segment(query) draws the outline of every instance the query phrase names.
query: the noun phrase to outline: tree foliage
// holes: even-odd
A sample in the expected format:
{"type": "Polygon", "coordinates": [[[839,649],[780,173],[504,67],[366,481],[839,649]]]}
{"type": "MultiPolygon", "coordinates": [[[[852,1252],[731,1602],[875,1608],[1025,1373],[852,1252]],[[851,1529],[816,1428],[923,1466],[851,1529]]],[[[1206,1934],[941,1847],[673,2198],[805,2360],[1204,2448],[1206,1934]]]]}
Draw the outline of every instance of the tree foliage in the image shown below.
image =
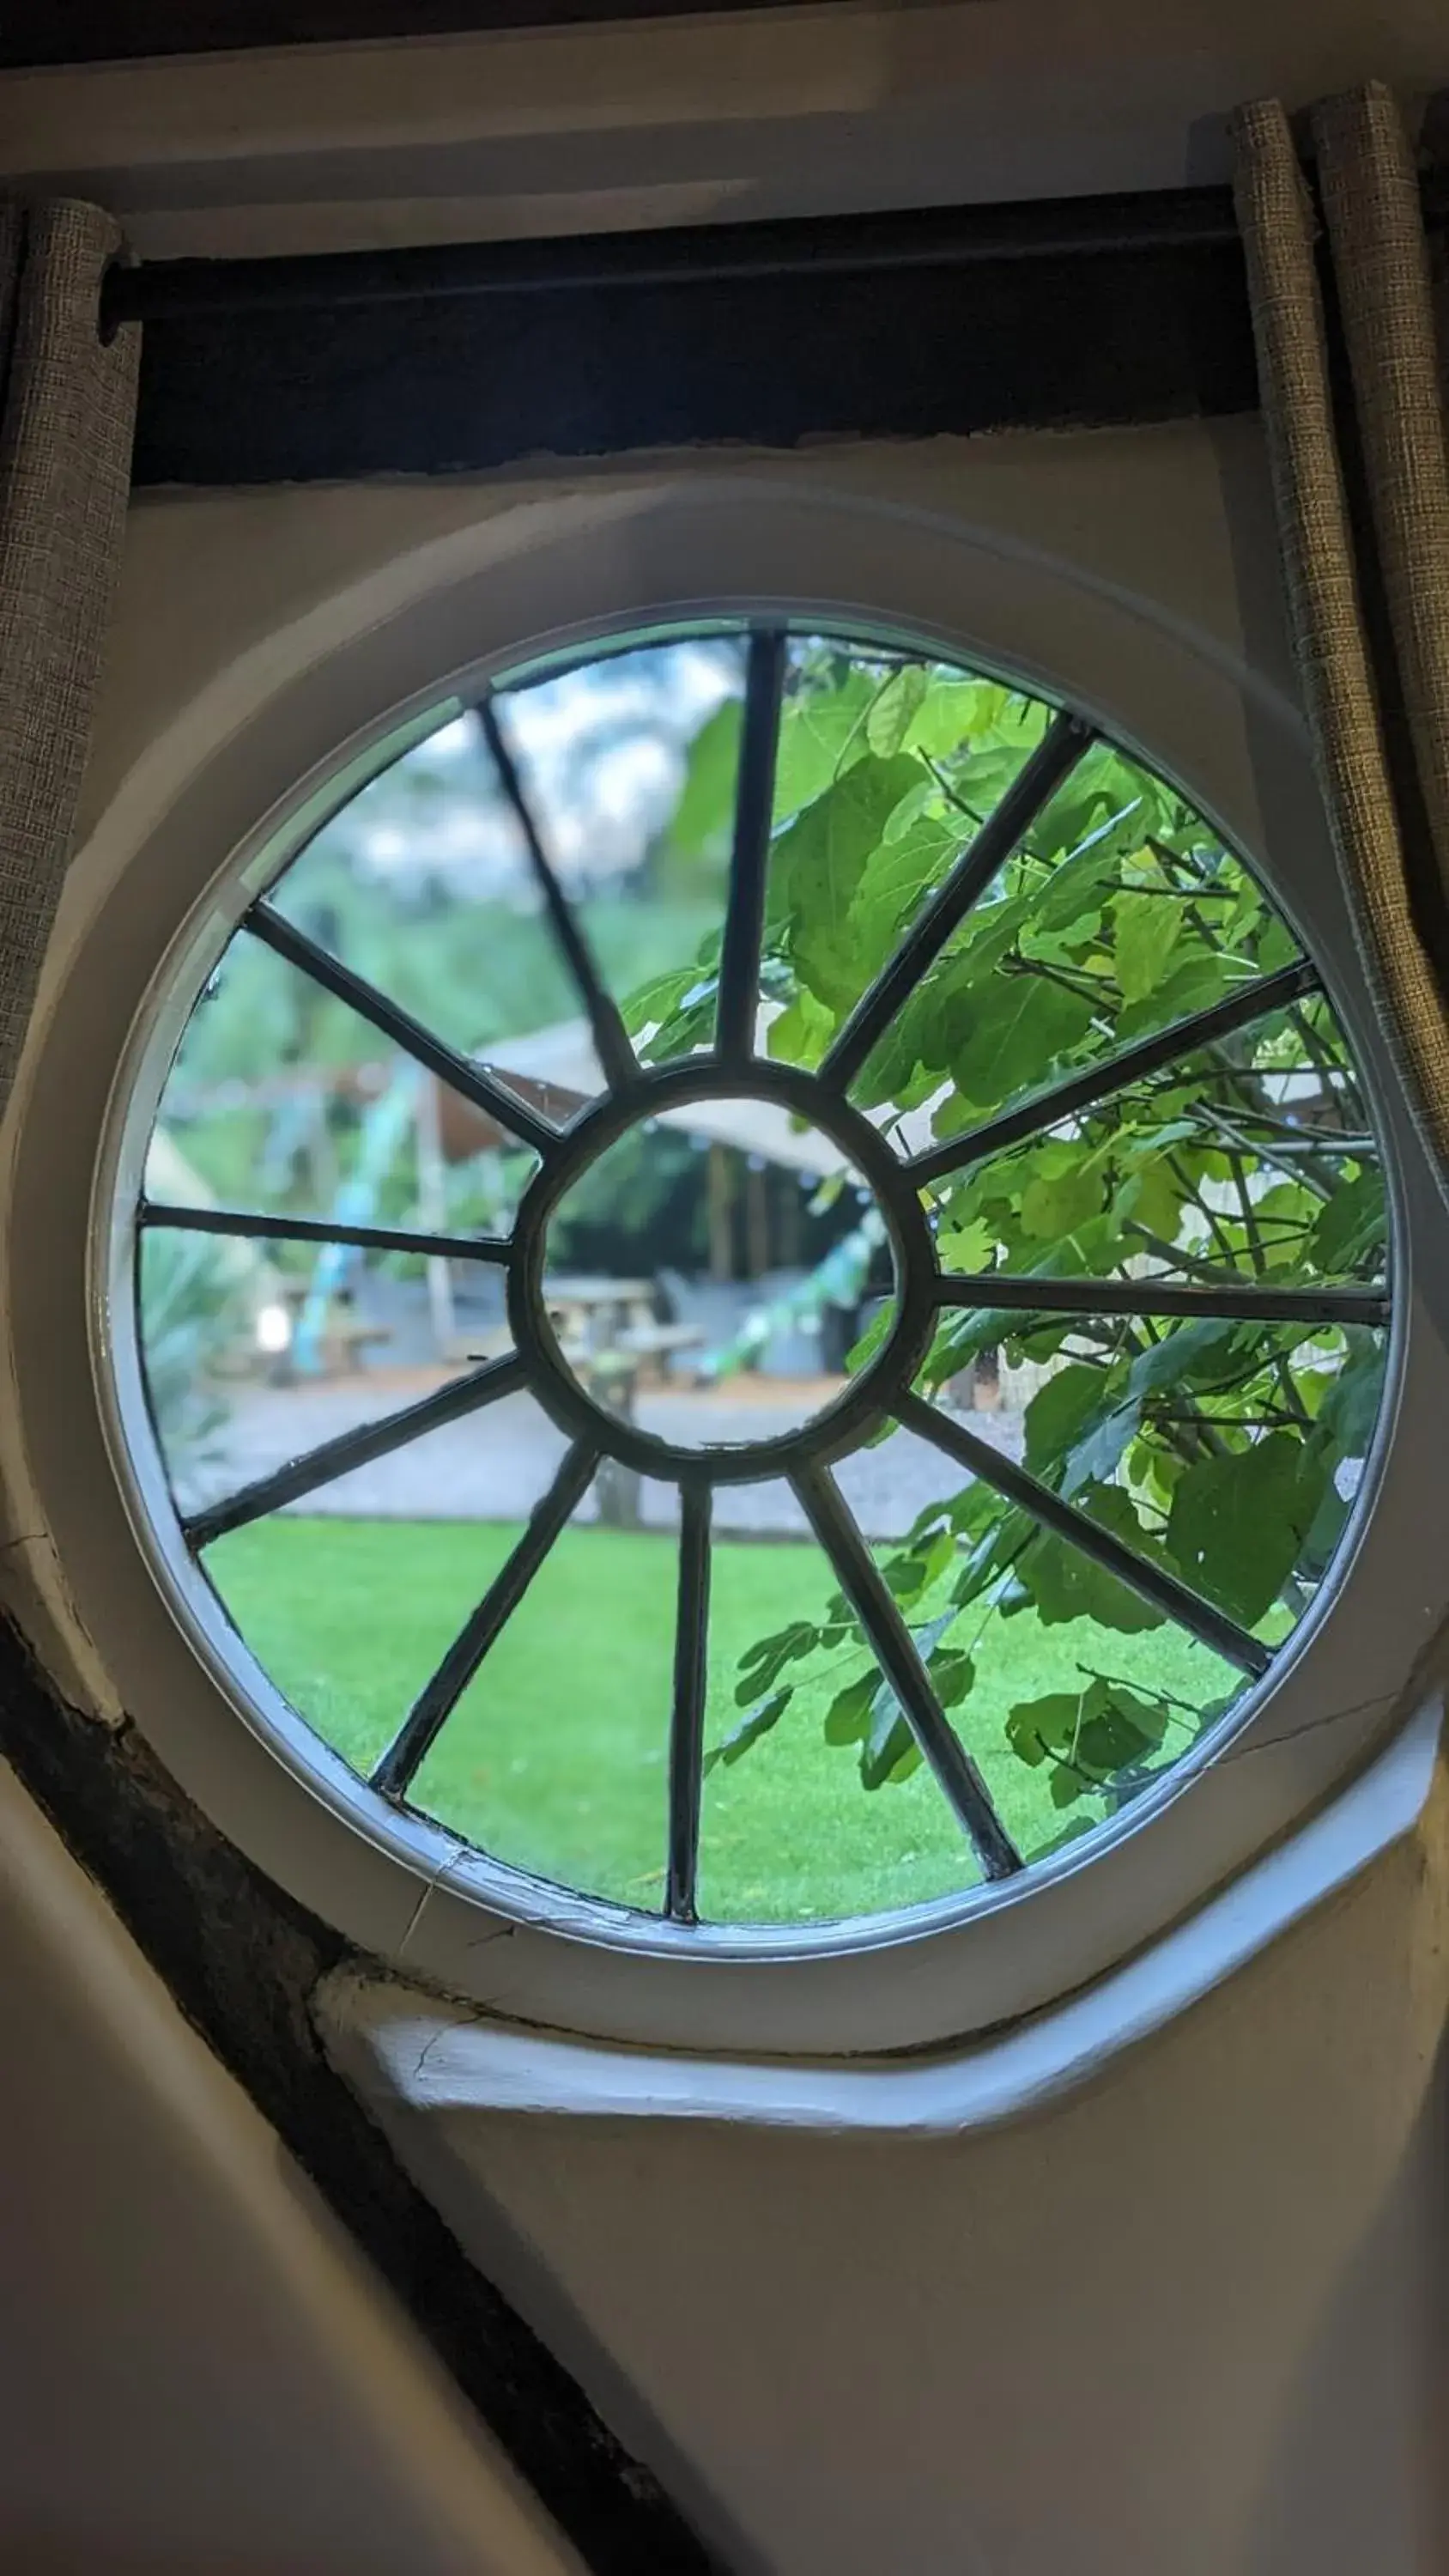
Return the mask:
{"type": "MultiPolygon", "coordinates": [[[[996,1270],[1042,1279],[1041,1315],[976,1306],[950,1312],[939,1328],[919,1388],[941,1399],[988,1347],[1050,1367],[1024,1418],[1026,1465],[1097,1523],[1265,1640],[1276,1643],[1310,1603],[1342,1531],[1375,1421],[1386,1353],[1377,1327],[1051,1315],[1053,1275],[1311,1283],[1382,1277],[1386,1242],[1383,1178],[1353,1066],[1330,1008],[1316,995],[1277,1012],[934,1186],[927,1202],[943,1268],[984,1278],[996,1270]]],[[[851,1093],[905,1150],[961,1135],[1121,1046],[1167,1028],[1297,957],[1292,933],[1209,824],[1171,787],[1111,746],[1097,744],[1082,760],[896,1014],[851,1093]]],[[[823,644],[795,648],[781,730],[762,981],[772,1055],[813,1067],[1044,733],[1049,711],[996,683],[917,661],[863,657],[823,644]]],[[[1082,1622],[1124,1635],[1163,1624],[1159,1608],[982,1484],[969,1481],[878,1557],[943,1704],[966,1736],[995,1621],[1082,1622]]],[[[1046,1776],[1072,1831],[1117,1807],[1230,1703],[1241,1676],[1203,1651],[1203,1691],[1190,1706],[1083,1665],[1082,1692],[1017,1703],[1005,1723],[1010,1753],[1046,1776]]],[[[739,1667],[737,1722],[711,1758],[732,1764],[781,1723],[801,1682],[832,1676],[826,1741],[849,1750],[869,1791],[909,1775],[921,1757],[846,1601],[837,1594],[822,1617],[760,1640],[739,1667]]],[[[710,1038],[719,942],[708,938],[687,966],[637,990],[626,1011],[643,1056],[657,1062],[710,1038]]],[[[688,790],[695,829],[718,832],[734,783],[717,736],[701,739],[688,790]]]]}

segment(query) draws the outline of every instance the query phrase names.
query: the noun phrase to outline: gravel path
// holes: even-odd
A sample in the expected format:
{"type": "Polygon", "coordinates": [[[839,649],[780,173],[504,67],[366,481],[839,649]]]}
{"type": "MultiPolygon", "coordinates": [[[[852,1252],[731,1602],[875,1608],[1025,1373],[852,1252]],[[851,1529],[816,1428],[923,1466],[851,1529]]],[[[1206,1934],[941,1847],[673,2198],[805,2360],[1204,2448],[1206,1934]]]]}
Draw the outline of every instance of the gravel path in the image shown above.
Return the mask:
{"type": "MultiPolygon", "coordinates": [[[[546,1488],[565,1449],[564,1437],[530,1396],[519,1394],[335,1481],[295,1508],[308,1512],[367,1517],[512,1520],[524,1517],[546,1488]]],[[[183,1500],[188,1507],[228,1492],[352,1426],[391,1412],[445,1382],[448,1371],[381,1371],[319,1385],[248,1389],[236,1399],[227,1426],[205,1467],[186,1476],[183,1500]]],[[[817,1412],[835,1390],[833,1381],[770,1385],[758,1380],[743,1392],[648,1391],[638,1399],[639,1425],[675,1442],[741,1441],[778,1435],[817,1412]]],[[[840,1487],[868,1536],[883,1539],[903,1533],[927,1502],[960,1489],[962,1473],[928,1443],[900,1430],[878,1447],[855,1452],[836,1470],[840,1487]]],[[[717,1488],[716,1525],[735,1531],[803,1535],[805,1519],[787,1485],[777,1480],[717,1488]]],[[[1015,1458],[1021,1454],[1020,1417],[984,1411],[970,1416],[972,1430],[1015,1458]]],[[[668,1527],[678,1519],[676,1489],[646,1480],[639,1491],[640,1516],[647,1526],[668,1527]]],[[[579,1518],[597,1518],[597,1499],[591,1492],[579,1518]]]]}

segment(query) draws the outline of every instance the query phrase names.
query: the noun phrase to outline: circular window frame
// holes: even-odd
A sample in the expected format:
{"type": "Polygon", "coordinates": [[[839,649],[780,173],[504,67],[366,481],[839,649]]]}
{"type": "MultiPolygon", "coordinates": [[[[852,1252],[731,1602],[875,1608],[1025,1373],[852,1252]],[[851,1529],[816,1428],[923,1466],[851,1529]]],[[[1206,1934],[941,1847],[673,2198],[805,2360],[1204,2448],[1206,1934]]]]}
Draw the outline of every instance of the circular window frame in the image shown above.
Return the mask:
{"type": "Polygon", "coordinates": [[[115,865],[42,1032],[17,1137],[12,1241],[40,1220],[56,1297],[39,1299],[18,1267],[12,1319],[31,1487],[66,1569],[75,1611],[136,1722],[197,1802],[268,1872],[364,1947],[514,2017],[608,2038],[677,2046],[802,2052],[900,2048],[981,2029],[1052,2001],[1151,1938],[1311,1808],[1371,1750],[1406,1683],[1434,1602],[1423,1516],[1404,1502],[1423,1423],[1449,1395],[1444,1349],[1413,1292],[1412,1247],[1443,1216],[1355,976],[1352,928],[1331,866],[1298,718],[1286,698],[1165,616],[949,521],[827,496],[720,483],[533,509],[485,521],[444,586],[424,585],[267,690],[227,739],[192,753],[162,821],[115,865]],[[789,1931],[662,1924],[520,1879],[421,1819],[385,1807],[291,1715],[257,1724],[270,1686],[236,1688],[236,1644],[202,1578],[179,1620],[107,1392],[127,1366],[113,1275],[94,1264],[79,1316],[64,1284],[80,1227],[88,1250],[121,1182],[121,1135],[143,1055],[159,1045],[154,999],[277,870],[283,849],[354,785],[399,723],[485,678],[639,627],[731,619],[757,610],[931,645],[1073,704],[1178,784],[1245,853],[1313,953],[1362,1062],[1390,1163],[1397,1307],[1381,1427],[1332,1586],[1259,1688],[1137,1807],[1022,1878],[896,1916],[789,1931]],[[38,1405],[26,1363],[41,1331],[73,1361],[77,1319],[84,1335],[83,1387],[38,1405]],[[115,1074],[109,1099],[58,1070],[83,1025],[115,1074]],[[1365,1620],[1345,1600],[1349,1574],[1379,1605],[1365,1620]],[[1290,874],[1264,853],[1286,829],[1297,861],[1290,874]],[[40,1169],[67,1107],[72,1149],[40,1169]],[[1325,1710],[1319,1679],[1332,1662],[1336,1690],[1325,1710]],[[236,830],[240,799],[263,818],[236,830]]]}

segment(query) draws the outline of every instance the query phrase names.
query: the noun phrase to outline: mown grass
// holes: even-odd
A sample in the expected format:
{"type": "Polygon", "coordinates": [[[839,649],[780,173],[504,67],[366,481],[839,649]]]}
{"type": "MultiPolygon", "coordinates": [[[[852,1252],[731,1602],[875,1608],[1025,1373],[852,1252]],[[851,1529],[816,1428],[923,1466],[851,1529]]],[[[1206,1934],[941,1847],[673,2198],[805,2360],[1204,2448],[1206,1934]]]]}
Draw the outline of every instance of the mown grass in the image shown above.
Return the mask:
{"type": "MultiPolygon", "coordinates": [[[[672,1537],[575,1526],[565,1531],[424,1765],[413,1793],[419,1805],[502,1860],[651,1911],[659,1905],[663,1878],[675,1567],[672,1537]]],[[[240,1632],[292,1704],[357,1769],[368,1769],[518,1536],[518,1525],[279,1517],[234,1534],[208,1551],[207,1567],[240,1632]]],[[[799,1921],[896,1908],[972,1885],[977,1867],[953,1817],[926,1771],[870,1794],[861,1787],[853,1750],[826,1745],[820,1724],[836,1683],[824,1678],[800,1691],[780,1725],[734,1765],[715,1767],[706,1782],[701,1850],[701,1911],[717,1920],[799,1921]]],[[[1005,1718],[1016,1700],[1081,1686],[1083,1665],[1198,1700],[1228,1688],[1223,1666],[1171,1628],[1125,1637],[1080,1619],[1044,1633],[1035,1621],[993,1620],[979,1650],[977,1684],[956,1718],[1020,1847],[1030,1853],[1060,1833],[1065,1819],[1005,1739],[1005,1718]]],[[[745,1542],[717,1546],[710,1630],[707,1740],[714,1744],[734,1721],[737,1658],[756,1638],[820,1612],[834,1581],[814,1544],[745,1542]]]]}

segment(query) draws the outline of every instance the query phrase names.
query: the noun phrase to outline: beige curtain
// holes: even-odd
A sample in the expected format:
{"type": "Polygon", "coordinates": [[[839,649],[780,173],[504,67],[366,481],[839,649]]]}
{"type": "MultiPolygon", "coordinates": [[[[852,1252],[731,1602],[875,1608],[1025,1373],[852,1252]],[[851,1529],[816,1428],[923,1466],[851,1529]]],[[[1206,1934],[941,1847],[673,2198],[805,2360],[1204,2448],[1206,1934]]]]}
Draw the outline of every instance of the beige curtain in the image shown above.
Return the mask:
{"type": "Polygon", "coordinates": [[[1318,220],[1283,107],[1272,101],[1246,106],[1235,119],[1236,199],[1247,259],[1262,401],[1275,480],[1282,555],[1307,713],[1341,865],[1354,898],[1365,962],[1422,1130],[1449,1187],[1449,477],[1425,234],[1413,151],[1391,93],[1375,85],[1320,103],[1308,122],[1344,365],[1333,364],[1314,252],[1318,220]]]}
{"type": "Polygon", "coordinates": [[[103,346],[98,330],[100,282],[121,241],[109,217],[84,203],[58,202],[32,207],[0,206],[0,1111],[10,1090],[70,850],[100,663],[124,531],[140,333],[129,326],[103,346]]]}

